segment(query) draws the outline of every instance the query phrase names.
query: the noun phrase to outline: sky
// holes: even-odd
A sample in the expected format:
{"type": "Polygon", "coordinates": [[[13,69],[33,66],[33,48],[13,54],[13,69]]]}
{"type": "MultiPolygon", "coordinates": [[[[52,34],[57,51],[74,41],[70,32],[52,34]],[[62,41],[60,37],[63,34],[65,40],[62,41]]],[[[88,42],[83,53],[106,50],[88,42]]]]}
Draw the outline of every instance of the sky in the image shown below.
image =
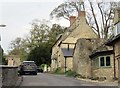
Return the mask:
{"type": "MultiPolygon", "coordinates": [[[[10,51],[10,46],[11,40],[12,42],[15,38],[19,37],[23,37],[27,34],[28,34],[30,30],[30,25],[31,27],[30,23],[35,19],[43,20],[42,19],[50,20],[50,19],[49,15],[52,10],[64,1],[65,0],[2,0],[2,1],[0,0],[0,24],[4,24],[7,26],[5,27],[0,27],[0,33],[1,39],[0,43],[4,51],[4,53],[8,53],[9,49],[10,51]]],[[[63,26],[67,26],[69,25],[68,21],[64,20],[65,21],[52,20],[52,23],[57,23],[62,25],[63,26]]]]}
{"type": "MultiPolygon", "coordinates": [[[[10,49],[10,45],[11,41],[15,40],[18,37],[23,37],[27,34],[29,33],[31,25],[30,24],[34,19],[38,19],[40,20],[44,19],[52,21],[52,23],[57,23],[61,25],[61,26],[65,26],[68,27],[69,25],[69,21],[63,20],[50,20],[50,16],[49,15],[52,10],[66,0],[0,0],[0,25],[5,23],[6,27],[0,27],[0,35],[1,39],[0,43],[3,49],[4,49],[4,53],[7,53],[10,49]]],[[[105,0],[103,1],[107,1],[109,0],[105,0]]],[[[100,1],[101,0],[96,0],[98,1],[100,1]]],[[[91,0],[94,1],[95,1],[95,0],[91,0]]]]}

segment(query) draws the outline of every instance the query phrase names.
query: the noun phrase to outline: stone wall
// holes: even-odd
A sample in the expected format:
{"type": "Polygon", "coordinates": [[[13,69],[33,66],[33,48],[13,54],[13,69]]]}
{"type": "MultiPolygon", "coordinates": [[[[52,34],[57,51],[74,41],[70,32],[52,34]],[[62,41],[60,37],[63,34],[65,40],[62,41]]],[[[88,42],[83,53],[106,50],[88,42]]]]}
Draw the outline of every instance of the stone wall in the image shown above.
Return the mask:
{"type": "Polygon", "coordinates": [[[120,88],[120,41],[117,41],[114,46],[115,50],[115,59],[119,60],[118,61],[118,67],[115,69],[118,69],[118,83],[120,88]]]}
{"type": "Polygon", "coordinates": [[[103,43],[103,40],[101,39],[90,39],[82,38],[77,41],[74,53],[73,60],[73,70],[77,72],[79,74],[85,77],[91,77],[91,58],[90,60],[89,55],[91,55],[92,51],[96,49],[98,47],[103,43]]]}
{"type": "MultiPolygon", "coordinates": [[[[98,79],[104,78],[110,81],[113,81],[114,75],[114,61],[113,54],[109,55],[111,57],[111,58],[110,62],[111,60],[111,65],[108,67],[101,67],[97,66],[99,67],[94,67],[94,65],[91,66],[93,66],[92,69],[92,77],[95,78],[100,78],[98,79]]],[[[117,73],[118,73],[118,65],[117,67],[118,64],[116,59],[116,69],[115,67],[116,73],[117,73]]],[[[118,74],[117,74],[116,74],[117,79],[118,78],[118,74]]],[[[93,63],[92,62],[92,64],[93,64],[93,63]]]]}
{"type": "Polygon", "coordinates": [[[15,86],[18,79],[18,67],[10,66],[0,66],[0,67],[2,70],[2,86],[15,86]]]}

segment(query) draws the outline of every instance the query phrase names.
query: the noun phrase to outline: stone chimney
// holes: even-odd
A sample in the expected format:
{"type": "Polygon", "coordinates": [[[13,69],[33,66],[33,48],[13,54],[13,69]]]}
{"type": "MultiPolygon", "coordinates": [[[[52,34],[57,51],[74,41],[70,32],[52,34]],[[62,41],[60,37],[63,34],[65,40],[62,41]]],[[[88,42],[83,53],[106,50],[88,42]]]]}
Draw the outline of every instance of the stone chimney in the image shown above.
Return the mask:
{"type": "Polygon", "coordinates": [[[76,18],[76,16],[70,16],[69,21],[70,19],[70,26],[75,22],[76,18]]]}
{"type": "Polygon", "coordinates": [[[85,17],[85,11],[79,11],[78,13],[78,17],[85,17]]]}

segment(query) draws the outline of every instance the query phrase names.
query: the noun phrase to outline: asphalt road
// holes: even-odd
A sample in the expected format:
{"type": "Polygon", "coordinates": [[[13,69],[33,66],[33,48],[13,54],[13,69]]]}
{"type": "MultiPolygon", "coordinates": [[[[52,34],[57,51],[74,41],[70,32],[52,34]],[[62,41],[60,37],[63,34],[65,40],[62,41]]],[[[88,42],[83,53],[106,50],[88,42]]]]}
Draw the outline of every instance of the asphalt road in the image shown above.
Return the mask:
{"type": "Polygon", "coordinates": [[[58,75],[43,73],[38,73],[38,75],[23,75],[23,81],[21,85],[22,86],[101,86],[99,85],[98,84],[89,82],[78,80],[74,78],[66,77],[62,75],[58,75]]]}

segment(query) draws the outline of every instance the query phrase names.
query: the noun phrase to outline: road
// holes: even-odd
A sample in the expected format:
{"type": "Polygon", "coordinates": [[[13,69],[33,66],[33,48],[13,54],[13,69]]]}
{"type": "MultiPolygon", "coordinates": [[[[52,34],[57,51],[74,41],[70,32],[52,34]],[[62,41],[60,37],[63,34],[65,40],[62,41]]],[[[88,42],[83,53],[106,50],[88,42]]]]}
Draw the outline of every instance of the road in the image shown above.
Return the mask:
{"type": "Polygon", "coordinates": [[[23,77],[23,81],[21,85],[22,86],[101,86],[99,85],[98,84],[89,82],[78,80],[74,78],[66,77],[62,75],[58,75],[43,73],[38,73],[38,75],[24,75],[23,77]]]}

